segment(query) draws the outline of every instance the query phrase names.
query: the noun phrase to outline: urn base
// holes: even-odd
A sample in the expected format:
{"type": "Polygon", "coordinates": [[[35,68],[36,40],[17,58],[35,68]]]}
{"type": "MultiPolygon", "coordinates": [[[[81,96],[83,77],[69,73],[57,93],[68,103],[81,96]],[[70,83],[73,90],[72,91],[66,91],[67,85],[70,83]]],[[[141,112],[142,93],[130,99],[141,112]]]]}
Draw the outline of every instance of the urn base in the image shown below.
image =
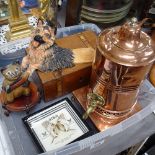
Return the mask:
{"type": "MultiPolygon", "coordinates": [[[[114,117],[109,117],[109,115],[107,112],[107,118],[106,115],[102,116],[96,111],[90,114],[90,116],[89,116],[95,125],[98,129],[99,131],[103,131],[117,124],[131,116],[137,112],[141,110],[141,108],[140,104],[137,103],[129,112],[125,114],[120,116],[119,118],[119,116],[112,118],[114,117]]],[[[77,90],[73,91],[73,94],[76,100],[81,104],[85,111],[87,108],[87,98],[88,86],[81,88],[77,90]]]]}

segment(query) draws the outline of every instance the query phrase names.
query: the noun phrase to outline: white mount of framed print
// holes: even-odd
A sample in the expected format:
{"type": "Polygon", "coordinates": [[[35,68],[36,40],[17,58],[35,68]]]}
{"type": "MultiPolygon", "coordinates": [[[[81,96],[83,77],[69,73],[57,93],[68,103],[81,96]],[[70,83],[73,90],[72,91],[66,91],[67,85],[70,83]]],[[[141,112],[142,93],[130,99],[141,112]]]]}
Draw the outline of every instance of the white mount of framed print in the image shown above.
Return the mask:
{"type": "Polygon", "coordinates": [[[32,136],[35,142],[38,146],[41,151],[41,152],[45,152],[60,148],[61,147],[66,145],[77,140],[79,140],[86,137],[90,135],[92,135],[91,129],[88,124],[84,121],[77,110],[73,105],[71,101],[67,98],[64,98],[64,99],[57,102],[28,116],[24,118],[23,119],[24,123],[32,136]]]}

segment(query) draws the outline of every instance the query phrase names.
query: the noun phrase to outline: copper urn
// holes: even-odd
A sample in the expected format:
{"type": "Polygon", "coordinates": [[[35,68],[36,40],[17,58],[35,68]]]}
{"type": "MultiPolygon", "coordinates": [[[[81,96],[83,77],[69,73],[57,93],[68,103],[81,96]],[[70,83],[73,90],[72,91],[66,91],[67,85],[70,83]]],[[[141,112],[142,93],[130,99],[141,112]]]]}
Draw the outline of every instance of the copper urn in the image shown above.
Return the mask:
{"type": "Polygon", "coordinates": [[[134,17],[133,19],[122,26],[115,27],[110,29],[107,29],[101,32],[97,40],[97,45],[96,56],[93,65],[90,85],[86,98],[87,98],[85,102],[78,98],[81,103],[86,105],[82,106],[87,110],[84,116],[86,119],[89,115],[98,128],[100,130],[104,130],[109,127],[116,124],[135,113],[136,111],[140,110],[139,106],[137,103],[137,98],[139,91],[139,87],[143,82],[152,65],[155,58],[155,51],[154,53],[155,46],[153,42],[149,36],[145,32],[141,31],[141,26],[143,22],[139,23],[137,21],[134,17]]]}

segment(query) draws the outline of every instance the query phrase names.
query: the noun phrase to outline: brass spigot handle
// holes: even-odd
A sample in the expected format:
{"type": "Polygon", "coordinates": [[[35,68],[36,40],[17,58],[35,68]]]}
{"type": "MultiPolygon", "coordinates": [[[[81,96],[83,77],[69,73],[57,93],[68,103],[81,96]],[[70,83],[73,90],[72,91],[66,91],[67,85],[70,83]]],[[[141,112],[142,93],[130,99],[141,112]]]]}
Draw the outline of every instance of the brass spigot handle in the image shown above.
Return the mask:
{"type": "Polygon", "coordinates": [[[104,106],[105,104],[105,99],[101,96],[95,93],[88,93],[87,95],[88,107],[86,111],[83,116],[83,119],[87,119],[91,113],[95,111],[95,109],[99,106],[104,106]]]}

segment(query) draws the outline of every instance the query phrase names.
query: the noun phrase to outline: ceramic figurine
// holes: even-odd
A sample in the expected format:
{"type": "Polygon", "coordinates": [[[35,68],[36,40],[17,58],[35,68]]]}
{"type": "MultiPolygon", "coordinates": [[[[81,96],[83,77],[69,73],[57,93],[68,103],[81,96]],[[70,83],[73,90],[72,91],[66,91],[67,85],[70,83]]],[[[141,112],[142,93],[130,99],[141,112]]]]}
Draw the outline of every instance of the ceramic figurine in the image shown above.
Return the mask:
{"type": "Polygon", "coordinates": [[[2,89],[5,93],[6,99],[5,103],[11,103],[17,98],[23,95],[25,96],[29,96],[30,94],[30,90],[29,86],[28,75],[26,74],[22,74],[21,67],[19,63],[20,62],[16,62],[14,63],[13,63],[9,65],[2,69],[1,70],[2,75],[4,76],[4,80],[2,85],[2,89]]]}
{"type": "Polygon", "coordinates": [[[54,33],[55,29],[50,27],[51,26],[45,25],[43,24],[42,20],[39,20],[38,22],[38,26],[34,31],[32,34],[32,40],[27,50],[27,55],[23,58],[22,63],[22,68],[27,70],[30,74],[35,70],[39,70],[43,72],[61,70],[62,68],[66,68],[71,67],[74,65],[73,62],[73,55],[72,51],[68,49],[62,48],[58,46],[54,43],[55,39],[55,37],[54,33]]]}
{"type": "Polygon", "coordinates": [[[32,33],[32,40],[27,49],[27,55],[23,58],[22,63],[22,68],[26,70],[31,74],[35,70],[39,70],[42,72],[55,71],[60,70],[64,68],[69,68],[74,66],[74,64],[83,63],[92,63],[93,59],[94,59],[95,51],[93,48],[80,48],[71,50],[69,49],[63,48],[59,46],[55,43],[55,25],[54,25],[50,22],[49,21],[48,26],[42,19],[38,19],[38,22],[37,27],[32,33]]]}
{"type": "Polygon", "coordinates": [[[4,114],[9,117],[9,113],[12,111],[18,112],[19,111],[24,111],[29,112],[30,109],[38,103],[40,102],[40,94],[37,87],[33,82],[29,81],[29,73],[27,72],[23,72],[21,65],[18,61],[14,62],[15,63],[10,64],[4,68],[1,69],[1,72],[4,77],[4,80],[2,85],[2,89],[0,95],[0,102],[4,110],[4,114]]]}

